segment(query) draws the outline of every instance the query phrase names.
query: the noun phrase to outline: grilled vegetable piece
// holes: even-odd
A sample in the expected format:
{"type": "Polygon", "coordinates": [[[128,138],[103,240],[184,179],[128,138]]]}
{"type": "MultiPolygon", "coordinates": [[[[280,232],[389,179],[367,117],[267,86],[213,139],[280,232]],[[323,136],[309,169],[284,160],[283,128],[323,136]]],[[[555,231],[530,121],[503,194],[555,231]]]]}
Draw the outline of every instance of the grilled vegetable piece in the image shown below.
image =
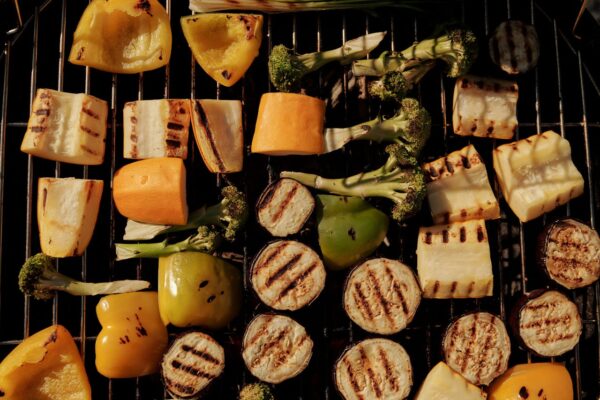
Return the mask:
{"type": "Polygon", "coordinates": [[[95,345],[96,367],[99,373],[109,378],[129,378],[148,375],[159,371],[161,359],[168,345],[168,333],[160,318],[158,307],[157,292],[139,292],[105,296],[101,299],[96,308],[96,313],[102,329],[98,335],[95,345]]]}
{"type": "Polygon", "coordinates": [[[421,300],[421,290],[413,272],[409,267],[396,260],[379,258],[365,261],[351,272],[346,281],[343,301],[344,309],[352,321],[368,332],[387,335],[396,333],[404,329],[412,320],[417,310],[421,300]]]}
{"type": "Polygon", "coordinates": [[[247,384],[240,390],[239,400],[276,400],[270,388],[267,384],[260,382],[257,383],[247,384]]]}
{"type": "Polygon", "coordinates": [[[446,156],[425,164],[423,168],[427,182],[427,195],[434,223],[439,224],[476,219],[496,219],[500,217],[500,209],[489,182],[486,168],[481,157],[473,145],[469,145],[461,149],[451,153],[446,156]]]}
{"type": "Polygon", "coordinates": [[[169,17],[164,7],[156,0],[93,0],[86,8],[78,24],[69,56],[69,62],[76,64],[92,67],[107,72],[131,74],[156,69],[168,64],[171,52],[172,38],[169,17]]]}
{"type": "Polygon", "coordinates": [[[164,355],[161,366],[161,373],[163,381],[168,392],[177,398],[184,399],[198,398],[201,394],[216,379],[221,375],[225,367],[225,355],[223,347],[209,335],[199,332],[188,332],[176,338],[164,355]]]}
{"type": "Polygon", "coordinates": [[[489,53],[493,62],[498,65],[501,69],[509,74],[515,74],[524,73],[534,68],[537,64],[539,56],[540,46],[535,28],[533,26],[517,20],[503,21],[496,29],[489,40],[489,53]]]}
{"type": "Polygon", "coordinates": [[[417,157],[429,138],[431,129],[431,119],[429,114],[416,99],[408,98],[402,100],[400,111],[393,117],[383,121],[380,117],[348,128],[327,128],[324,135],[325,141],[325,153],[338,150],[351,141],[358,140],[371,140],[379,143],[384,142],[395,142],[406,148],[409,153],[417,157]]]}
{"type": "Polygon", "coordinates": [[[539,265],[551,279],[568,289],[581,288],[592,284],[600,278],[600,238],[597,231],[582,222],[569,218],[560,218],[547,225],[539,236],[537,250],[537,260],[539,265]]]}
{"type": "Polygon", "coordinates": [[[9,400],[30,400],[34,399],[55,400],[91,400],[91,390],[85,368],[77,347],[70,333],[62,325],[53,325],[26,338],[5,357],[0,364],[0,397],[9,400]]]}
{"type": "Polygon", "coordinates": [[[215,173],[230,173],[242,171],[243,165],[243,136],[242,103],[238,100],[191,100],[193,117],[192,123],[195,139],[205,164],[209,171],[215,173]]]}
{"type": "Polygon", "coordinates": [[[139,159],[165,157],[178,157],[186,160],[188,151],[188,139],[190,120],[189,100],[175,99],[161,99],[159,100],[141,100],[126,103],[123,110],[123,157],[129,159],[139,159]]]}
{"type": "Polygon", "coordinates": [[[98,214],[103,187],[103,181],[71,178],[39,178],[38,185],[37,216],[41,249],[44,254],[53,257],[65,257],[81,255],[87,247],[93,234],[98,214]]]}
{"type": "Polygon", "coordinates": [[[358,400],[362,399],[377,400],[401,400],[407,398],[412,386],[412,368],[409,356],[404,348],[399,344],[390,340],[381,338],[374,338],[361,341],[345,351],[335,365],[334,378],[337,389],[345,400],[358,400]]]}
{"type": "Polygon", "coordinates": [[[245,332],[242,345],[242,356],[247,367],[254,376],[265,382],[276,384],[297,376],[306,368],[312,356],[313,342],[303,326],[287,316],[271,314],[260,314],[251,321],[245,332]]]}
{"type": "Polygon", "coordinates": [[[534,135],[522,140],[497,147],[493,153],[494,168],[504,197],[512,210],[522,222],[527,222],[557,207],[582,194],[584,189],[584,180],[571,159],[571,148],[569,142],[553,131],[547,131],[541,134],[534,135]]]}
{"type": "Polygon", "coordinates": [[[299,91],[302,78],[306,75],[319,69],[330,62],[338,61],[343,64],[365,57],[374,49],[378,46],[385,36],[387,32],[377,32],[355,38],[347,41],[339,48],[330,50],[298,55],[292,50],[280,44],[273,47],[269,56],[268,66],[270,79],[275,88],[282,92],[295,92],[299,91]]]}
{"type": "Polygon", "coordinates": [[[113,179],[113,198],[119,213],[128,218],[141,222],[156,224],[175,225],[183,225],[187,223],[188,213],[186,194],[186,171],[183,162],[180,158],[152,158],[131,163],[124,166],[115,172],[113,179]]]}
{"type": "Polygon", "coordinates": [[[253,288],[263,303],[276,310],[288,310],[295,311],[309,304],[316,299],[324,288],[326,275],[324,266],[318,255],[309,247],[299,242],[293,241],[275,241],[263,248],[255,258],[251,268],[250,277],[253,288]]]}
{"type": "Polygon", "coordinates": [[[108,108],[107,102],[87,94],[75,94],[46,89],[38,89],[34,100],[31,114],[21,146],[21,151],[42,158],[75,164],[90,165],[101,165],[104,159],[108,108]]]}
{"type": "Polygon", "coordinates": [[[194,252],[181,252],[159,259],[158,278],[158,296],[160,315],[165,325],[170,323],[178,327],[198,326],[213,330],[225,328],[238,314],[243,300],[242,275],[239,269],[219,258],[207,254],[194,252]]]}
{"type": "Polygon", "coordinates": [[[416,158],[407,152],[405,148],[398,144],[394,144],[386,146],[386,151],[389,156],[385,164],[381,167],[375,170],[344,178],[330,179],[312,174],[284,171],[279,175],[283,178],[292,178],[307,186],[332,193],[345,196],[368,197],[382,197],[391,200],[394,204],[392,211],[392,217],[399,222],[414,215],[420,210],[422,202],[425,196],[425,185],[424,176],[417,164],[416,158]]]}
{"type": "Polygon", "coordinates": [[[257,210],[257,219],[260,225],[264,227],[272,236],[283,237],[298,233],[302,228],[314,210],[315,204],[315,199],[306,187],[294,180],[290,179],[280,179],[267,186],[260,196],[256,206],[257,210]]]}
{"type": "Polygon", "coordinates": [[[493,278],[489,242],[484,220],[472,220],[445,225],[440,225],[420,228],[417,247],[417,266],[420,283],[423,290],[423,298],[479,298],[492,295],[493,287],[493,278]]]}
{"type": "Polygon", "coordinates": [[[389,225],[389,219],[386,214],[371,205],[366,201],[357,197],[348,197],[319,194],[317,198],[317,214],[319,245],[326,266],[333,270],[340,270],[353,265],[373,253],[385,239],[389,225]]]}
{"type": "Polygon", "coordinates": [[[511,345],[508,333],[501,319],[487,312],[475,312],[463,316],[452,323],[446,331],[442,344],[445,362],[453,369],[474,385],[487,385],[498,376],[504,373],[508,367],[508,363],[511,352],[511,345]]]}
{"type": "MultiPolygon", "coordinates": [[[[387,72],[379,79],[368,84],[368,92],[370,96],[383,102],[388,102],[400,104],[407,95],[410,90],[436,65],[434,60],[423,61],[421,60],[407,60],[403,65],[396,70],[392,70],[387,72]]],[[[385,52],[379,58],[386,58],[389,53],[385,52]]]]}
{"type": "Polygon", "coordinates": [[[284,155],[302,155],[321,154],[324,149],[324,141],[323,134],[325,114],[325,102],[320,99],[300,94],[286,93],[264,93],[261,98],[251,149],[252,153],[257,153],[275,156],[284,155]]]}
{"type": "Polygon", "coordinates": [[[455,134],[463,136],[472,136],[502,139],[511,139],[514,135],[518,125],[517,116],[518,86],[515,82],[471,76],[466,76],[458,79],[455,84],[453,102],[453,129],[455,134]]]}
{"type": "Polygon", "coordinates": [[[270,0],[266,2],[259,0],[239,0],[235,1],[227,0],[190,0],[189,4],[190,10],[203,13],[226,10],[253,10],[265,13],[297,12],[304,11],[335,10],[360,8],[361,9],[367,9],[379,7],[393,7],[413,9],[415,5],[423,4],[420,0],[415,1],[411,0],[379,0],[375,1],[369,0],[360,1],[354,0],[296,0],[292,1],[288,0],[270,0]]]}
{"type": "Polygon", "coordinates": [[[571,301],[564,295],[557,291],[540,289],[525,295],[516,305],[511,316],[511,323],[515,336],[519,338],[522,345],[541,356],[550,357],[561,355],[574,348],[579,341],[582,330],[582,321],[576,304],[571,301]]]}
{"type": "Polygon", "coordinates": [[[141,290],[149,287],[150,283],[146,281],[134,280],[122,280],[100,283],[81,282],[64,275],[56,271],[51,258],[44,254],[39,253],[26,260],[19,273],[19,288],[26,295],[30,295],[39,300],[46,300],[54,297],[56,291],[63,291],[72,295],[79,296],[129,292],[141,290]]]}
{"type": "Polygon", "coordinates": [[[233,85],[242,78],[258,54],[262,38],[263,15],[249,14],[226,14],[214,13],[185,16],[181,18],[181,24],[184,35],[195,59],[207,74],[220,84],[229,87],[233,85]]]}
{"type": "Polygon", "coordinates": [[[563,364],[555,363],[533,363],[529,364],[522,364],[514,366],[492,384],[488,391],[489,395],[488,400],[540,399],[548,399],[573,400],[573,384],[569,373],[563,364]]]}
{"type": "Polygon", "coordinates": [[[465,380],[462,376],[451,369],[448,365],[443,362],[439,362],[428,374],[414,399],[415,400],[486,400],[486,395],[481,389],[465,380]]]}

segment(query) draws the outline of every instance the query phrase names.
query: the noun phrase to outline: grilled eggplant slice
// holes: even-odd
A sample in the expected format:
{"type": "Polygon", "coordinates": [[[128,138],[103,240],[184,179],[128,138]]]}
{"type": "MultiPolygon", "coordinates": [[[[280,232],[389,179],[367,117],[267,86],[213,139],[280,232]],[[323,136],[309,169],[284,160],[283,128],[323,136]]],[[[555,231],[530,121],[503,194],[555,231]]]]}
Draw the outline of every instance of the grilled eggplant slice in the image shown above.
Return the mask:
{"type": "Polygon", "coordinates": [[[346,312],[352,321],[368,332],[383,334],[394,334],[405,328],[413,319],[421,300],[421,290],[413,272],[409,267],[398,261],[382,258],[367,260],[352,271],[346,282],[343,303],[346,312]]]}
{"type": "Polygon", "coordinates": [[[345,351],[337,362],[335,367],[334,376],[336,387],[345,400],[401,400],[407,398],[412,386],[412,367],[410,359],[404,348],[396,342],[383,338],[365,339],[345,351]]]}
{"type": "Polygon", "coordinates": [[[511,343],[505,326],[501,319],[487,312],[477,312],[465,315],[453,322],[446,331],[442,344],[445,361],[452,369],[459,373],[470,382],[476,385],[487,385],[494,379],[506,371],[511,351],[511,343]]]}
{"type": "Polygon", "coordinates": [[[266,382],[276,384],[296,376],[302,372],[308,365],[312,356],[313,342],[303,326],[287,316],[270,314],[261,314],[254,318],[247,328],[243,338],[242,351],[242,356],[247,367],[252,374],[259,379],[266,382]]]}
{"type": "Polygon", "coordinates": [[[517,20],[512,20],[501,23],[496,29],[489,41],[489,50],[492,61],[509,74],[515,74],[524,73],[534,68],[538,63],[540,45],[536,31],[533,26],[517,20]]]}
{"type": "Polygon", "coordinates": [[[581,288],[592,284],[600,278],[600,238],[597,231],[582,222],[569,218],[562,218],[548,224],[538,238],[537,257],[538,263],[552,280],[569,289],[581,288]]]}
{"type": "Polygon", "coordinates": [[[284,178],[276,181],[269,185],[262,193],[257,203],[257,218],[259,223],[272,235],[278,237],[284,237],[289,235],[298,233],[302,228],[312,213],[315,207],[315,200],[310,191],[303,185],[295,180],[284,178]]]}
{"type": "Polygon", "coordinates": [[[528,295],[523,297],[517,304],[511,318],[511,326],[515,334],[520,340],[522,345],[541,356],[550,357],[561,355],[574,348],[578,342],[582,331],[582,321],[576,304],[572,302],[564,295],[558,291],[541,289],[532,292],[528,295]]]}
{"type": "Polygon", "coordinates": [[[251,283],[258,296],[266,305],[277,310],[298,310],[315,300],[324,288],[326,275],[325,268],[317,253],[307,246],[299,242],[293,241],[278,241],[268,244],[256,257],[251,268],[251,283]]]}
{"type": "Polygon", "coordinates": [[[200,332],[189,332],[177,338],[165,354],[161,366],[162,379],[168,392],[176,398],[187,399],[195,399],[217,378],[222,374],[225,366],[225,358],[224,349],[210,336],[200,332]]]}

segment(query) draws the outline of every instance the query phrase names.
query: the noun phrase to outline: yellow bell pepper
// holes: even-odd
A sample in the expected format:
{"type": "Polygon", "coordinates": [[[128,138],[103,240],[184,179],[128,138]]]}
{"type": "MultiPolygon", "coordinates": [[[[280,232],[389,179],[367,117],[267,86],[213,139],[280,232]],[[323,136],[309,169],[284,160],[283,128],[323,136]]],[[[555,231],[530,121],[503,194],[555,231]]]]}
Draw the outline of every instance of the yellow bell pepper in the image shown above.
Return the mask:
{"type": "Polygon", "coordinates": [[[196,252],[180,252],[159,259],[158,293],[161,318],[165,324],[170,323],[179,327],[199,326],[210,329],[222,329],[239,313],[242,301],[242,274],[237,268],[220,259],[204,253],[196,252]]]}
{"type": "Polygon", "coordinates": [[[0,399],[15,400],[91,400],[91,390],[84,366],[76,345],[71,335],[63,326],[53,325],[27,338],[16,347],[0,364],[0,399]]]}
{"type": "Polygon", "coordinates": [[[169,17],[163,6],[156,0],[93,0],[84,11],[74,34],[74,39],[69,58],[70,63],[92,67],[104,71],[118,73],[136,73],[156,69],[167,64],[170,58],[172,43],[172,36],[169,17]]]}
{"type": "Polygon", "coordinates": [[[493,382],[489,389],[489,396],[488,400],[511,400],[534,399],[561,400],[573,400],[573,384],[569,373],[565,367],[561,364],[555,363],[533,363],[517,365],[507,371],[493,382]]]}
{"type": "Polygon", "coordinates": [[[166,327],[161,321],[158,306],[157,292],[137,292],[104,296],[97,305],[96,312],[102,329],[97,338],[95,347],[96,353],[96,367],[99,373],[110,378],[127,378],[147,375],[159,371],[161,358],[166,349],[168,342],[168,335],[166,327]]]}

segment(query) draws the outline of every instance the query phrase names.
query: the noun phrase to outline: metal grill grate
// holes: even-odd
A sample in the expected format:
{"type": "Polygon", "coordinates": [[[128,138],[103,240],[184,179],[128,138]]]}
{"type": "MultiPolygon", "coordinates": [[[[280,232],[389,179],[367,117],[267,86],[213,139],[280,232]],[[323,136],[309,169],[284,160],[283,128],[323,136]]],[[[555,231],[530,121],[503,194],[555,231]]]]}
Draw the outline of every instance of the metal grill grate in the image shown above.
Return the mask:
{"type": "MultiPolygon", "coordinates": [[[[116,169],[125,163],[121,156],[120,132],[123,103],[134,99],[172,97],[240,99],[244,102],[245,143],[250,142],[260,94],[271,89],[266,74],[266,56],[273,44],[283,43],[303,53],[337,46],[345,40],[365,33],[388,30],[386,45],[391,50],[403,48],[413,40],[429,36],[438,21],[456,20],[468,24],[483,41],[496,25],[507,18],[523,19],[535,25],[542,42],[542,55],[537,70],[517,79],[520,86],[518,138],[552,128],[570,140],[576,165],[586,179],[585,194],[550,215],[571,215],[596,226],[596,214],[599,210],[600,188],[592,174],[599,169],[597,155],[600,148],[600,90],[595,80],[600,77],[588,69],[584,61],[587,55],[576,48],[559,28],[561,20],[534,1],[463,0],[420,15],[403,11],[383,12],[377,16],[353,11],[266,16],[264,42],[260,55],[242,82],[232,88],[219,87],[196,66],[177,24],[178,17],[188,14],[186,1],[164,3],[173,20],[174,44],[170,67],[136,76],[112,75],[65,63],[65,53],[70,47],[71,37],[86,2],[47,0],[38,4],[21,30],[7,38],[0,63],[3,67],[0,143],[0,359],[28,335],[52,323],[64,324],[77,339],[92,385],[95,399],[150,399],[167,398],[157,376],[125,380],[107,380],[97,373],[94,364],[94,340],[99,328],[94,313],[97,299],[60,296],[45,304],[22,297],[15,284],[19,266],[25,258],[39,250],[34,202],[35,181],[41,176],[70,176],[102,179],[109,183],[116,169]],[[89,93],[110,102],[107,158],[102,166],[88,168],[56,163],[27,156],[18,151],[35,92],[38,87],[89,93]]],[[[480,309],[499,314],[506,321],[515,300],[523,292],[545,286],[546,282],[532,264],[533,242],[548,217],[521,224],[501,200],[502,219],[488,223],[494,257],[495,297],[478,300],[424,301],[412,325],[393,338],[403,344],[412,357],[416,387],[439,358],[441,338],[449,320],[465,312],[480,309]]],[[[344,274],[330,274],[324,293],[309,309],[293,313],[315,339],[315,352],[309,368],[301,376],[277,387],[280,399],[338,399],[330,378],[333,363],[346,345],[367,335],[348,321],[340,306],[344,274]]],[[[253,203],[262,189],[285,168],[340,176],[382,162],[379,146],[351,146],[339,153],[317,158],[247,156],[245,172],[230,177],[210,175],[205,169],[192,140],[188,164],[191,206],[216,201],[217,188],[230,180],[244,188],[253,203]]],[[[125,220],[116,214],[107,184],[94,237],[84,257],[60,260],[58,267],[69,275],[92,281],[137,277],[156,282],[156,261],[130,261],[114,264],[113,244],[121,235],[125,220]]],[[[577,399],[599,399],[600,373],[600,290],[598,284],[572,293],[581,310],[585,329],[579,347],[556,360],[566,363],[573,376],[577,399]]],[[[472,141],[452,135],[450,126],[452,81],[432,72],[415,92],[433,116],[433,131],[424,157],[429,161],[472,141]]],[[[332,85],[342,89],[338,102],[329,99],[328,125],[353,124],[378,113],[361,94],[362,85],[344,68],[326,69],[315,76],[315,95],[326,98],[332,85]]],[[[227,365],[225,376],[213,387],[211,399],[234,399],[238,385],[252,379],[243,366],[239,350],[245,325],[257,312],[266,310],[250,293],[247,279],[244,315],[226,331],[215,336],[226,349],[227,365]]],[[[429,223],[425,210],[420,220],[390,230],[390,246],[379,250],[380,255],[401,259],[413,267],[417,224],[429,223]]],[[[252,222],[240,243],[224,250],[242,254],[245,275],[251,259],[269,237],[252,222]]],[[[495,142],[472,139],[489,167],[495,142]]],[[[540,360],[514,346],[510,364],[540,360]]],[[[486,64],[486,46],[482,45],[480,68],[474,72],[484,75],[495,74],[497,69],[486,64]]],[[[316,246],[315,228],[302,233],[299,239],[316,246]]],[[[501,198],[496,181],[493,189],[501,198]]]]}

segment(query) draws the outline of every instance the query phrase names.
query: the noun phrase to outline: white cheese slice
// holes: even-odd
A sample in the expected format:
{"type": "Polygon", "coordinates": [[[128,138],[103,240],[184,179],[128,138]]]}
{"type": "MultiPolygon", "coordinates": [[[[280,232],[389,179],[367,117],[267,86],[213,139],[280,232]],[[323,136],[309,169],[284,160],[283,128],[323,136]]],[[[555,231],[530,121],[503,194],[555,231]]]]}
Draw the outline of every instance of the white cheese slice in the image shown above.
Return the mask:
{"type": "Polygon", "coordinates": [[[462,376],[455,372],[443,362],[439,362],[429,373],[423,383],[414,400],[484,400],[488,397],[481,389],[465,380],[462,376]]]}

